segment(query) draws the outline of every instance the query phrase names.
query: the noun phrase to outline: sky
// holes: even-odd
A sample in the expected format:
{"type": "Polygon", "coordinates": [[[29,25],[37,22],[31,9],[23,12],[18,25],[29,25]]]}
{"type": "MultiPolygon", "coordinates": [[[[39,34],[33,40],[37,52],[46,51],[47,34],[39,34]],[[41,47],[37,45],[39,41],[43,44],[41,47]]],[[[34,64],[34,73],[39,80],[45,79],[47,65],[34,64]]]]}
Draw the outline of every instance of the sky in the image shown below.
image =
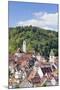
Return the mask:
{"type": "Polygon", "coordinates": [[[29,26],[30,25],[42,28],[47,29],[53,30],[57,31],[58,29],[58,5],[57,4],[53,4],[39,3],[35,3],[23,2],[9,1],[8,4],[8,25],[9,27],[24,26],[29,26]]]}

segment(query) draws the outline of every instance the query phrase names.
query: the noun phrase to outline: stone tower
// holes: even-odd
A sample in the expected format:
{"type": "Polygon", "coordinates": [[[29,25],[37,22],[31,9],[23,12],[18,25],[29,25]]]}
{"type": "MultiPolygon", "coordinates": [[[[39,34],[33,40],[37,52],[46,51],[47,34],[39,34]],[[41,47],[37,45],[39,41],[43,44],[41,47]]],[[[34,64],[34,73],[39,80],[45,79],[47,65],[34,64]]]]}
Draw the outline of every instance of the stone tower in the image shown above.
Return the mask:
{"type": "Polygon", "coordinates": [[[24,39],[23,44],[23,52],[26,53],[26,41],[24,39]]]}

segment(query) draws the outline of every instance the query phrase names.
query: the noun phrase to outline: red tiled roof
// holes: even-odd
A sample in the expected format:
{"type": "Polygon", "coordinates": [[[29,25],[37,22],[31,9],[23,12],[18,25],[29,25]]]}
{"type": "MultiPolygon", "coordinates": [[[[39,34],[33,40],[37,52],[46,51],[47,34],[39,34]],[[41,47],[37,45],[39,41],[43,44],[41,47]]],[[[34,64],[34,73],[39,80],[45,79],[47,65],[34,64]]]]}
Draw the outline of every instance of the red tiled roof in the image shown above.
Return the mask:
{"type": "Polygon", "coordinates": [[[41,79],[37,73],[33,79],[32,78],[32,83],[34,84],[38,83],[36,84],[41,83],[41,79]]]}
{"type": "Polygon", "coordinates": [[[43,67],[45,68],[41,68],[43,73],[46,74],[47,73],[51,73],[52,72],[51,67],[43,67]]]}

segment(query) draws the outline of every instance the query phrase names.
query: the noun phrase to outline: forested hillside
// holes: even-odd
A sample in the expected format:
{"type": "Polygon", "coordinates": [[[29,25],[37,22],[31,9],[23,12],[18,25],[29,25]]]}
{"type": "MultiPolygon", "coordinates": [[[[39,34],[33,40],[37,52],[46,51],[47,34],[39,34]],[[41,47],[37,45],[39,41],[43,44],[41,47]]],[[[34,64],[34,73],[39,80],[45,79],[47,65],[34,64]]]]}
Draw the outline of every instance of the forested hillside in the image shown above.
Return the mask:
{"type": "Polygon", "coordinates": [[[24,27],[19,27],[13,28],[9,28],[9,53],[14,53],[19,46],[22,50],[22,46],[23,40],[26,40],[27,46],[27,52],[32,52],[34,49],[36,52],[40,52],[40,54],[44,56],[49,56],[49,54],[52,48],[56,56],[58,55],[58,32],[53,31],[49,30],[45,30],[40,28],[30,26],[26,26],[24,27]]]}

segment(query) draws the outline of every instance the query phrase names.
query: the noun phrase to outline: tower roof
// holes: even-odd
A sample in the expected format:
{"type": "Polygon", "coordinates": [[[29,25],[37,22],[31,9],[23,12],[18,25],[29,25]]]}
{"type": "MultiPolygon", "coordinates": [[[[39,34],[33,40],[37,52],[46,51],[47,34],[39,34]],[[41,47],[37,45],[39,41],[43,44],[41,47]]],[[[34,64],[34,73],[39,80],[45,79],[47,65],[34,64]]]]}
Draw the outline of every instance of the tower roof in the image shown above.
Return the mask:
{"type": "Polygon", "coordinates": [[[52,49],[51,48],[50,55],[50,56],[54,56],[54,53],[52,49]]]}

